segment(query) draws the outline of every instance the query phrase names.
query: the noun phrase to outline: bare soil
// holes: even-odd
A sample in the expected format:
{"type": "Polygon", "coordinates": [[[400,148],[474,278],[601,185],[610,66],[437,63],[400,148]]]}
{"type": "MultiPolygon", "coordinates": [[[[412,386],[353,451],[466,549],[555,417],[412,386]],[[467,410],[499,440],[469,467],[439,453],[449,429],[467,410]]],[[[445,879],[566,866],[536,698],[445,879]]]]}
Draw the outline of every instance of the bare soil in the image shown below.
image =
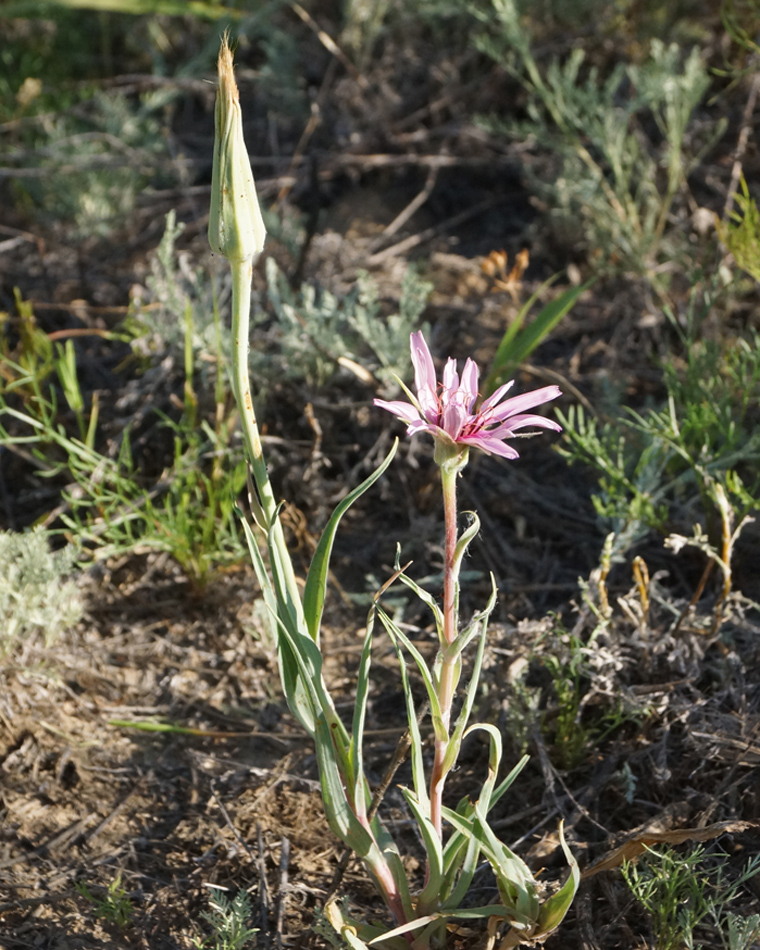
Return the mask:
{"type": "MultiPolygon", "coordinates": [[[[331,891],[342,853],[323,816],[314,753],[282,701],[274,648],[257,620],[255,580],[245,564],[221,574],[199,592],[166,555],[138,553],[91,567],[79,580],[86,603],[85,620],[49,648],[32,640],[4,659],[0,668],[0,947],[4,950],[137,947],[184,950],[204,933],[210,883],[251,893],[260,947],[327,947],[311,926],[331,891]],[[125,927],[99,919],[81,884],[98,900],[119,877],[132,908],[125,927]],[[143,732],[123,724],[144,720],[175,724],[186,732],[143,732]]],[[[697,556],[675,559],[653,534],[635,548],[653,578],[645,616],[630,563],[615,565],[606,581],[597,572],[604,534],[591,504],[594,474],[567,467],[546,435],[520,445],[520,462],[477,457],[462,480],[462,507],[479,511],[484,531],[473,548],[463,603],[465,616],[484,604],[492,570],[501,590],[491,631],[479,716],[502,727],[508,764],[529,750],[530,763],[493,819],[500,834],[551,885],[566,873],[556,834],[559,820],[586,871],[627,841],[668,842],[706,837],[735,874],[760,843],[760,628],[755,610],[737,608],[717,632],[710,623],[719,585],[711,578],[700,601],[688,609],[705,565],[697,556]],[[563,733],[550,660],[571,658],[570,635],[588,643],[605,590],[613,619],[595,641],[578,687],[577,729],[563,733]],[[590,584],[585,600],[577,579],[590,584]]],[[[300,164],[259,174],[260,192],[270,202],[290,182],[289,200],[309,212],[309,189],[318,180],[318,220],[299,260],[275,243],[269,247],[291,274],[342,291],[368,266],[387,301],[395,300],[407,260],[418,260],[436,287],[425,317],[432,325],[434,352],[488,361],[517,305],[507,293],[494,294],[480,263],[493,249],[531,247],[531,266],[518,290],[521,301],[573,256],[532,200],[523,172],[530,155],[474,126],[471,117],[514,89],[494,67],[491,84],[445,83],[402,43],[388,47],[368,87],[333,65],[322,74],[323,125],[300,164]],[[421,190],[440,156],[444,156],[431,197],[392,240],[381,233],[421,190]],[[406,75],[392,97],[383,81],[406,75]]],[[[45,331],[113,327],[126,313],[131,287],[144,282],[170,207],[187,226],[179,245],[194,264],[214,267],[204,241],[209,171],[196,169],[197,181],[170,193],[146,194],[129,222],[111,238],[71,248],[64,229],[12,216],[7,223],[39,238],[3,253],[0,286],[9,310],[14,285],[30,300],[45,331]]],[[[324,636],[330,684],[349,710],[366,612],[356,599],[391,574],[397,540],[420,579],[440,569],[441,514],[431,447],[406,441],[388,475],[346,518],[337,545],[324,636]]],[[[345,373],[323,393],[282,380],[264,407],[274,483],[289,503],[289,531],[303,572],[332,500],[361,480],[387,449],[398,429],[368,408],[373,393],[345,373]],[[309,402],[319,423],[319,438],[303,409],[309,402]]],[[[597,282],[518,376],[520,389],[559,381],[564,404],[593,401],[612,380],[637,407],[664,395],[658,360],[675,342],[643,282],[625,275],[597,282]]],[[[651,923],[631,896],[612,857],[609,868],[586,878],[564,926],[546,942],[547,950],[626,950],[653,945],[651,923]]],[[[77,354],[102,398],[104,421],[131,378],[138,394],[136,414],[181,398],[183,381],[175,365],[149,393],[137,368],[121,369],[126,350],[116,343],[82,340],[77,354]]],[[[381,635],[376,642],[366,757],[379,783],[404,728],[402,697],[393,649],[381,635]]],[[[43,483],[18,455],[2,455],[3,527],[23,528],[56,506],[62,485],[43,483]]],[[[211,156],[210,96],[194,92],[172,130],[194,153],[211,156]]],[[[735,588],[758,600],[757,531],[748,528],[736,553],[735,588]]],[[[451,798],[476,793],[486,764],[483,749],[473,740],[451,785],[451,798]]],[[[392,786],[381,807],[409,851],[410,872],[419,866],[420,847],[409,830],[402,798],[392,786]]],[[[357,866],[349,863],[340,888],[363,913],[383,915],[382,907],[357,866]]],[[[722,196],[704,182],[728,181],[728,144],[700,168],[699,203],[718,208],[722,196]]],[[[452,927],[452,947],[477,948],[486,942],[478,931],[452,927]]],[[[411,601],[404,616],[425,643],[430,619],[411,601]]],[[[759,911],[760,891],[755,881],[743,891],[742,913],[759,911]]],[[[690,287],[675,280],[673,304],[684,307],[690,287]]],[[[329,61],[318,41],[304,26],[303,42],[329,61]]],[[[478,897],[493,893],[493,881],[483,872],[478,897]]],[[[704,947],[721,948],[720,935],[705,933],[704,947]]]]}

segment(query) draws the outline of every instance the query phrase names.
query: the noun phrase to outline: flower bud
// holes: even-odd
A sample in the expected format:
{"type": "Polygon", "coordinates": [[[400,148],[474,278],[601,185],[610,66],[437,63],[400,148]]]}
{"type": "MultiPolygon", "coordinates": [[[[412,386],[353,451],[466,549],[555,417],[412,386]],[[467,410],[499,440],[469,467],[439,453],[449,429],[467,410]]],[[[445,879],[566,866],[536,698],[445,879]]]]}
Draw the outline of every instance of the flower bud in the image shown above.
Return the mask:
{"type": "Polygon", "coordinates": [[[241,263],[254,260],[263,249],[266,233],[257,197],[252,170],[243,135],[239,92],[234,76],[232,54],[225,34],[222,41],[218,62],[219,83],[215,111],[215,135],[210,212],[208,235],[212,250],[228,259],[232,263],[241,263]]]}

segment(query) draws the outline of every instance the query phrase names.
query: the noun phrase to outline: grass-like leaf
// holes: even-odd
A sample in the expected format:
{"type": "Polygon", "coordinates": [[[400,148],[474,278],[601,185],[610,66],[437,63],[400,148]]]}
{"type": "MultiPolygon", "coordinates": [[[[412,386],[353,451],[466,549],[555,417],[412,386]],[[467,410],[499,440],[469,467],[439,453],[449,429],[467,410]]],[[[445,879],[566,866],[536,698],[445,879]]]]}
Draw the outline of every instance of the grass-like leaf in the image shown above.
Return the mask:
{"type": "Polygon", "coordinates": [[[343,499],[334,511],[323,532],[313,557],[307,577],[303,598],[304,612],[308,629],[315,643],[319,644],[319,630],[324,606],[330,558],[335,537],[341,518],[354,502],[371,487],[385,471],[395,455],[399,443],[396,439],[389,453],[379,467],[366,479],[343,499]]]}
{"type": "Polygon", "coordinates": [[[593,284],[596,278],[566,290],[544,307],[528,326],[522,329],[523,323],[527,314],[541,293],[552,284],[556,277],[552,277],[541,286],[522,308],[504,335],[497,350],[489,373],[482,387],[483,395],[489,396],[505,378],[511,375],[515,368],[529,356],[574,305],[581,294],[593,284]]]}

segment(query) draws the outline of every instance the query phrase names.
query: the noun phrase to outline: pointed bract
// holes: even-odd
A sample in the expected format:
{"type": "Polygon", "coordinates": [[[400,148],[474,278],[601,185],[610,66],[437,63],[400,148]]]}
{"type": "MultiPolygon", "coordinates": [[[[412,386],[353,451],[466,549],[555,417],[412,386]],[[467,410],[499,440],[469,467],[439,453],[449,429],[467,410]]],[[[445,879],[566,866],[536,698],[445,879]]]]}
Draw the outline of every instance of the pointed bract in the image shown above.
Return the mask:
{"type": "Polygon", "coordinates": [[[242,118],[238,88],[234,77],[232,53],[225,34],[222,41],[218,63],[219,82],[215,111],[215,134],[210,211],[208,235],[212,250],[228,259],[232,264],[255,260],[263,248],[266,233],[256,192],[250,161],[243,137],[242,118]]]}

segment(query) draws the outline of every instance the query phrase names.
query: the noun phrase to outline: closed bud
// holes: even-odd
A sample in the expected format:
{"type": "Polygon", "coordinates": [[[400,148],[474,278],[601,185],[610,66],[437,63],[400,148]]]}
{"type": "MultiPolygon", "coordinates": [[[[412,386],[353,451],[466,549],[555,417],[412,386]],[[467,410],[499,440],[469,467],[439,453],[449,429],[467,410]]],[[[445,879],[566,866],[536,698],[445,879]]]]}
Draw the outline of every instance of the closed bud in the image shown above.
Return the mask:
{"type": "Polygon", "coordinates": [[[210,212],[208,235],[212,250],[228,259],[232,263],[241,263],[255,259],[263,249],[266,233],[257,197],[252,170],[243,135],[239,92],[234,76],[232,54],[225,34],[222,40],[218,63],[219,82],[215,111],[215,135],[210,212]]]}

